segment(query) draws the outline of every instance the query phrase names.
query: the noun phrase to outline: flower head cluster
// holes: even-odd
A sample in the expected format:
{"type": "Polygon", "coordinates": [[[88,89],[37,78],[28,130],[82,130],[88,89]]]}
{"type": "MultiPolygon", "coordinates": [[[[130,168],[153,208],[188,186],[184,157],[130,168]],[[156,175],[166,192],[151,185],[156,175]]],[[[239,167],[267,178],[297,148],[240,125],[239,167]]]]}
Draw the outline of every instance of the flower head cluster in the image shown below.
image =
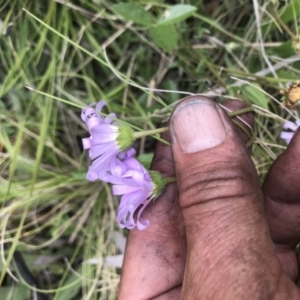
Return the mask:
{"type": "Polygon", "coordinates": [[[97,179],[103,180],[107,172],[110,172],[117,162],[118,156],[124,157],[126,158],[128,152],[133,151],[129,147],[133,141],[133,133],[130,127],[118,124],[115,120],[117,115],[111,114],[104,118],[100,115],[102,108],[106,105],[106,101],[100,101],[94,109],[95,104],[91,104],[88,108],[82,110],[81,118],[86,123],[89,132],[91,136],[82,140],[84,149],[89,149],[89,156],[93,162],[87,174],[87,179],[93,181],[97,179]]]}
{"type": "Polygon", "coordinates": [[[285,140],[287,144],[289,144],[295,132],[300,126],[300,119],[298,119],[294,122],[288,121],[284,123],[283,127],[285,130],[286,131],[282,131],[280,135],[280,138],[285,140]]]}
{"type": "Polygon", "coordinates": [[[87,173],[87,179],[91,181],[100,180],[113,184],[113,195],[122,196],[117,216],[117,220],[121,228],[126,228],[131,229],[135,227],[141,230],[147,228],[150,222],[141,218],[141,215],[148,204],[160,194],[165,186],[165,182],[163,178],[159,173],[146,170],[134,157],[135,151],[131,146],[134,139],[134,134],[130,127],[121,124],[117,122],[115,114],[111,114],[106,117],[100,115],[102,108],[106,105],[106,101],[100,101],[97,105],[93,104],[82,110],[81,118],[87,125],[90,137],[82,140],[84,149],[88,149],[92,163],[87,173]],[[135,214],[140,207],[140,209],[137,214],[135,221],[135,214]]]}

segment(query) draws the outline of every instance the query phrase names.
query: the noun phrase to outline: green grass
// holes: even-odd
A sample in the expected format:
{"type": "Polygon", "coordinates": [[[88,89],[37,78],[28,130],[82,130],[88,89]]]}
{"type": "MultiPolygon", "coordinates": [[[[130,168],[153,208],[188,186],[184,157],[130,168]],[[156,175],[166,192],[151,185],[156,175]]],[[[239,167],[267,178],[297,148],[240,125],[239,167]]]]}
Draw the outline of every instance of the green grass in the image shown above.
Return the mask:
{"type": "MultiPolygon", "coordinates": [[[[120,254],[113,233],[127,234],[118,228],[114,216],[119,201],[111,195],[109,186],[100,182],[91,183],[84,178],[89,164],[88,155],[82,150],[81,139],[88,135],[79,115],[82,107],[104,98],[108,103],[107,113],[114,112],[136,130],[147,130],[163,127],[177,101],[188,93],[193,94],[211,92],[242,98],[255,106],[258,135],[254,143],[253,158],[262,180],[272,162],[285,148],[284,143],[278,139],[284,120],[296,118],[296,112],[283,110],[275,100],[282,100],[281,90],[286,83],[299,79],[300,59],[297,55],[300,5],[298,1],[272,1],[267,6],[265,1],[226,1],[213,7],[200,0],[185,1],[189,6],[185,15],[174,17],[172,10],[170,19],[160,19],[170,3],[166,1],[127,1],[133,5],[128,9],[111,1],[66,0],[34,1],[9,0],[0,2],[0,18],[3,23],[0,30],[0,112],[1,128],[0,135],[1,163],[0,168],[1,234],[0,293],[10,299],[21,300],[30,298],[30,291],[36,289],[19,277],[13,258],[14,251],[21,253],[31,273],[38,278],[40,289],[47,291],[49,299],[116,299],[120,269],[103,264],[105,257],[120,254]],[[12,276],[21,281],[13,286],[12,276]],[[96,257],[95,264],[85,263],[96,257]]],[[[148,137],[135,145],[141,158],[148,164],[157,138],[148,137]]]]}

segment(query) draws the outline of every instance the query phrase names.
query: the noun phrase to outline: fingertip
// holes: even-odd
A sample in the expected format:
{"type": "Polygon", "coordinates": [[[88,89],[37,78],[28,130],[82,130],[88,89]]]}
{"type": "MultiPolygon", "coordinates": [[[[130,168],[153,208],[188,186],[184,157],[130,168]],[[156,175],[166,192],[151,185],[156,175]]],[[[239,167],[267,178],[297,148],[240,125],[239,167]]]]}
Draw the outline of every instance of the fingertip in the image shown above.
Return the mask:
{"type": "Polygon", "coordinates": [[[186,98],[178,105],[177,105],[172,114],[170,121],[170,130],[173,144],[178,145],[182,153],[193,153],[214,147],[221,143],[226,137],[226,130],[216,105],[211,99],[201,96],[191,96],[186,98]]]}
{"type": "MultiPolygon", "coordinates": [[[[255,121],[253,112],[242,112],[238,116],[230,117],[227,114],[241,110],[252,106],[242,100],[237,98],[231,98],[226,100],[220,105],[216,103],[210,98],[200,95],[193,95],[182,99],[173,111],[170,120],[170,133],[173,146],[180,140],[184,146],[179,148],[185,153],[191,153],[211,148],[219,144],[225,137],[221,129],[223,124],[226,134],[233,136],[239,140],[238,144],[243,140],[243,144],[247,144],[254,133],[255,121]]],[[[248,153],[251,153],[251,148],[248,148],[248,153]]]]}

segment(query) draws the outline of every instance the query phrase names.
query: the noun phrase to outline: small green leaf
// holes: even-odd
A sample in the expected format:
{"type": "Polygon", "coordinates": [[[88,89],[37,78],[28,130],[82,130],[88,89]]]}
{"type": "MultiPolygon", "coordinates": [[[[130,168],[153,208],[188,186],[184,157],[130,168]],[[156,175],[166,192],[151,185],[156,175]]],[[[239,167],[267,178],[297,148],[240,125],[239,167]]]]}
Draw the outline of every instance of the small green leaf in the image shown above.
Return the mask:
{"type": "Polygon", "coordinates": [[[157,26],[150,28],[150,34],[155,43],[165,51],[169,53],[174,49],[177,45],[178,40],[177,33],[174,27],[170,25],[165,25],[167,26],[157,26]]]}
{"type": "Polygon", "coordinates": [[[132,3],[121,3],[112,6],[112,9],[124,19],[128,21],[131,21],[137,24],[148,26],[151,26],[153,23],[152,15],[148,12],[146,11],[140,6],[136,4],[132,3]]]}
{"type": "Polygon", "coordinates": [[[179,5],[175,5],[169,8],[165,11],[163,15],[157,23],[156,25],[168,25],[175,24],[181,21],[186,19],[194,13],[197,9],[196,7],[190,5],[186,5],[180,4],[179,5]]]}
{"type": "Polygon", "coordinates": [[[293,55],[294,55],[295,52],[292,45],[292,41],[288,41],[283,43],[279,46],[269,49],[268,53],[274,54],[281,57],[282,58],[287,58],[293,55]]]}
{"type": "Polygon", "coordinates": [[[248,85],[243,87],[242,88],[243,94],[246,99],[247,100],[263,108],[268,109],[269,98],[261,91],[258,89],[259,88],[262,88],[258,85],[256,85],[258,88],[256,88],[253,86],[248,85]]]}
{"type": "Polygon", "coordinates": [[[1,299],[23,300],[29,299],[31,293],[29,289],[25,286],[19,283],[18,284],[10,286],[11,287],[1,287],[0,290],[1,299]]]}
{"type": "MultiPolygon", "coordinates": [[[[171,79],[167,80],[166,80],[164,85],[164,89],[168,90],[177,91],[178,89],[178,87],[175,81],[171,79]]],[[[179,100],[180,99],[180,95],[177,93],[166,93],[166,102],[169,104],[173,103],[179,100]]]]}
{"type": "Polygon", "coordinates": [[[150,169],[151,164],[154,154],[155,153],[146,153],[139,155],[137,158],[140,163],[147,169],[150,169]]]}
{"type": "Polygon", "coordinates": [[[298,80],[298,76],[294,73],[287,70],[279,70],[278,69],[277,74],[280,79],[287,79],[291,81],[292,82],[298,80]]]}
{"type": "Polygon", "coordinates": [[[86,171],[75,171],[70,173],[70,178],[71,176],[74,180],[85,181],[86,179],[86,171]]]}
{"type": "MultiPolygon", "coordinates": [[[[283,22],[287,25],[288,22],[294,20],[300,13],[300,1],[298,0],[292,0],[287,4],[282,6],[282,8],[278,10],[278,14],[283,22]]],[[[271,22],[268,22],[268,23],[261,26],[261,29],[264,34],[267,30],[270,32],[275,29],[276,29],[278,25],[276,23],[274,17],[271,22]]]]}
{"type": "Polygon", "coordinates": [[[61,290],[57,289],[57,291],[55,297],[56,300],[69,300],[74,299],[74,298],[79,292],[81,288],[82,284],[82,279],[77,275],[78,273],[81,274],[82,272],[82,268],[81,266],[77,268],[76,273],[70,275],[67,279],[64,286],[62,287],[69,286],[69,287],[70,288],[61,290]]]}

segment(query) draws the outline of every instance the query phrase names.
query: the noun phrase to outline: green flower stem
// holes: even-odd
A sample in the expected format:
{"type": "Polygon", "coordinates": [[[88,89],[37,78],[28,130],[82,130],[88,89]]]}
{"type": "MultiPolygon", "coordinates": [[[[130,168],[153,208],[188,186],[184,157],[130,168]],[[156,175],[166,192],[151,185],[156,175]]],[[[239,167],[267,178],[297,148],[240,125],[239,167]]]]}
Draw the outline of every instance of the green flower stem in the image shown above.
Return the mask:
{"type": "MultiPolygon", "coordinates": [[[[133,134],[134,140],[138,139],[142,137],[148,136],[165,132],[169,130],[169,127],[161,127],[163,128],[152,129],[154,130],[139,131],[135,131],[133,134]]],[[[234,117],[245,113],[252,112],[254,111],[254,109],[251,105],[251,107],[247,107],[243,109],[232,112],[227,113],[230,117],[234,117]]]]}
{"type": "Polygon", "coordinates": [[[248,112],[253,112],[254,110],[255,109],[251,106],[252,107],[247,107],[243,109],[232,112],[230,112],[227,114],[231,117],[237,116],[248,112]]]}
{"type": "Polygon", "coordinates": [[[165,183],[166,185],[170,183],[176,182],[176,177],[167,177],[169,178],[164,178],[165,183]]]}
{"type": "Polygon", "coordinates": [[[163,127],[161,128],[150,130],[135,132],[133,133],[134,139],[137,139],[142,137],[156,134],[168,131],[169,129],[169,127],[163,127]]]}
{"type": "MultiPolygon", "coordinates": [[[[137,139],[142,137],[156,134],[165,132],[169,130],[169,127],[163,127],[161,128],[154,129],[152,130],[140,131],[136,131],[133,133],[134,139],[137,139]]],[[[253,112],[255,108],[251,107],[246,107],[246,108],[236,111],[227,113],[231,117],[232,117],[249,112],[253,112]]]]}
{"type": "Polygon", "coordinates": [[[254,142],[257,135],[257,127],[255,123],[254,126],[252,136],[244,127],[234,120],[233,119],[233,123],[240,128],[246,133],[249,138],[249,140],[246,144],[246,146],[247,148],[252,146],[254,142]]]}
{"type": "Polygon", "coordinates": [[[254,124],[254,128],[253,133],[250,139],[247,143],[246,146],[247,148],[252,146],[257,136],[257,132],[258,133],[256,124],[254,124]]]}
{"type": "MultiPolygon", "coordinates": [[[[251,147],[254,142],[257,135],[257,127],[255,123],[254,126],[252,135],[241,125],[237,122],[233,120],[232,119],[233,123],[234,123],[239,127],[248,135],[249,139],[249,140],[246,145],[246,147],[251,147]]],[[[253,112],[254,110],[255,109],[251,106],[252,107],[247,107],[243,109],[236,111],[228,113],[228,114],[230,117],[234,117],[248,112],[253,112]]]]}
{"type": "Polygon", "coordinates": [[[289,28],[286,24],[282,21],[281,16],[279,16],[278,12],[274,4],[272,9],[274,14],[275,19],[279,24],[286,32],[291,38],[295,40],[296,38],[297,40],[297,37],[289,28]]]}

